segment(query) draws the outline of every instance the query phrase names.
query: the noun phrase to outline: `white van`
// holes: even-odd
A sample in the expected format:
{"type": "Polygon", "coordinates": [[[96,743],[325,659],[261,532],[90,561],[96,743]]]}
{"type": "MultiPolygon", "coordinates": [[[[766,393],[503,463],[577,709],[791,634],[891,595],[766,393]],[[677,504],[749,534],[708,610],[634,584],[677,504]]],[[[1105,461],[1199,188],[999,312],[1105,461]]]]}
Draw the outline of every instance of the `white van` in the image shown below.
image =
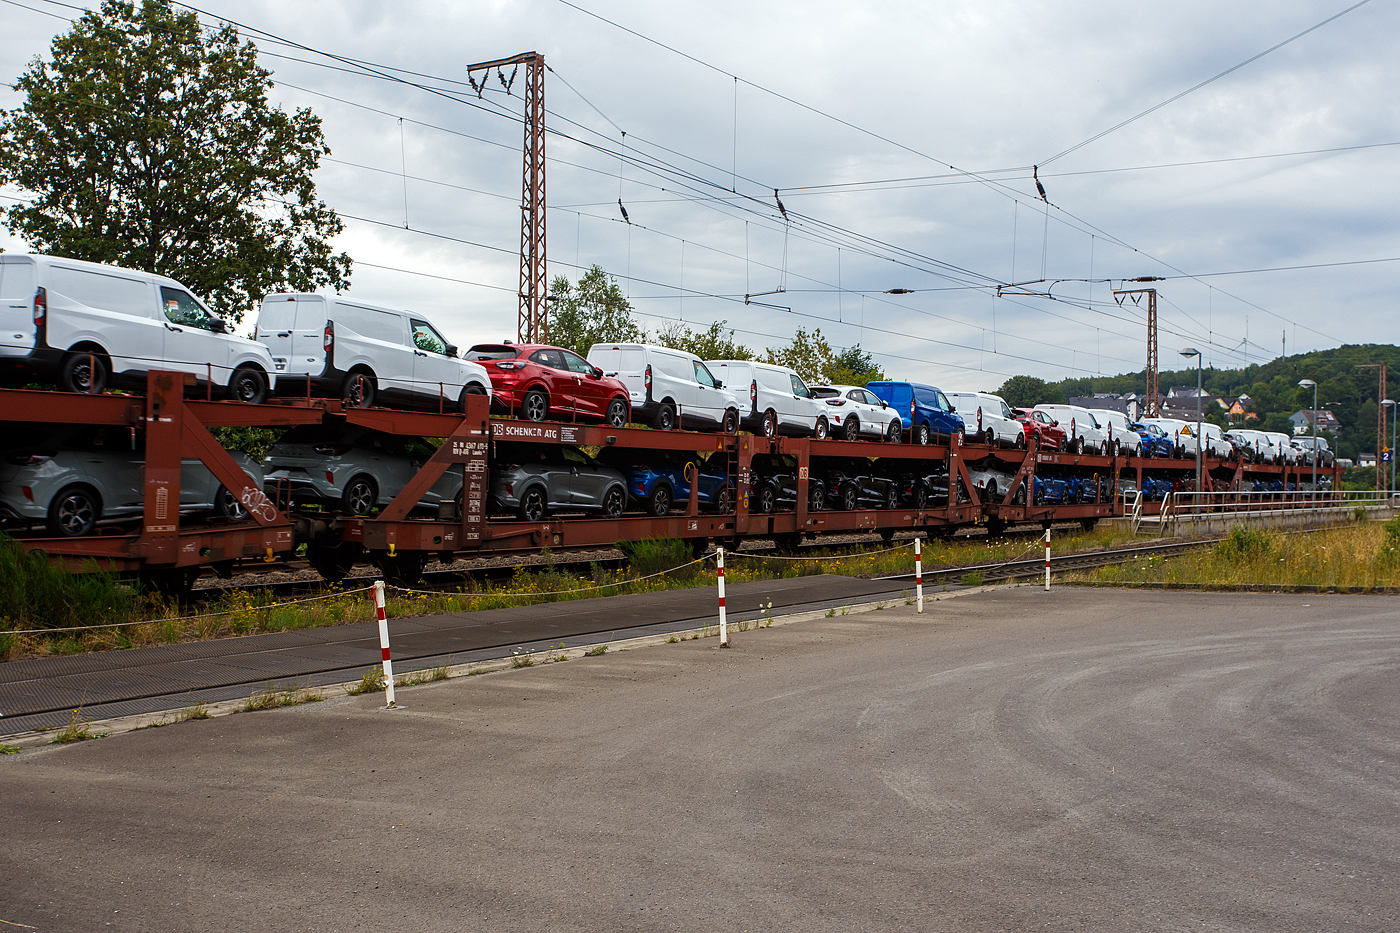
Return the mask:
{"type": "Polygon", "coordinates": [[[1067,434],[1067,445],[1073,452],[1083,454],[1086,449],[1100,454],[1105,452],[1108,444],[1107,432],[1101,428],[1093,413],[1089,410],[1076,406],[1053,404],[1036,405],[1034,410],[1043,411],[1050,415],[1067,434]]]}
{"type": "Polygon", "coordinates": [[[959,414],[963,416],[969,435],[973,435],[979,443],[984,442],[991,446],[1025,446],[1025,429],[1015,418],[1008,405],[1000,396],[981,392],[946,392],[946,396],[959,414]]]}
{"type": "Polygon", "coordinates": [[[780,435],[813,436],[823,440],[829,433],[829,423],[823,403],[814,397],[797,372],[789,368],[777,365],[743,360],[709,360],[705,365],[741,400],[747,390],[749,403],[741,419],[741,426],[755,434],[772,438],[780,435]]]}
{"type": "Polygon", "coordinates": [[[160,275],[89,262],[29,254],[0,254],[0,372],[6,382],[53,379],[66,392],[99,392],[109,384],[144,388],[148,371],[163,370],[192,373],[200,386],[220,386],[221,394],[250,403],[262,402],[276,382],[274,364],[265,346],[229,333],[226,325],[180,283],[160,275]]]}
{"type": "Polygon", "coordinates": [[[737,433],[739,424],[739,405],[735,396],[710,371],[699,357],[687,352],[653,345],[626,343],[601,343],[592,345],[587,356],[589,362],[603,370],[605,375],[621,380],[627,388],[635,422],[650,421],[656,429],[667,430],[681,427],[737,433]]]}
{"type": "Polygon", "coordinates": [[[482,365],[458,357],[458,351],[425,316],[413,312],[384,308],[342,298],[315,294],[275,294],[264,297],[253,336],[269,349],[287,394],[303,393],[309,379],[311,394],[341,398],[350,407],[369,407],[377,402],[398,406],[453,411],[464,411],[467,394],[490,395],[491,380],[482,365]]]}
{"type": "Polygon", "coordinates": [[[1144,424],[1156,424],[1173,442],[1173,456],[1180,458],[1188,455],[1193,459],[1197,456],[1198,442],[1195,436],[1194,422],[1188,424],[1185,420],[1169,418],[1142,419],[1144,424]]]}
{"type": "Polygon", "coordinates": [[[1125,413],[1110,409],[1094,409],[1094,414],[1109,435],[1108,444],[1111,453],[1132,457],[1140,457],[1142,452],[1142,437],[1130,427],[1131,423],[1125,413]]]}

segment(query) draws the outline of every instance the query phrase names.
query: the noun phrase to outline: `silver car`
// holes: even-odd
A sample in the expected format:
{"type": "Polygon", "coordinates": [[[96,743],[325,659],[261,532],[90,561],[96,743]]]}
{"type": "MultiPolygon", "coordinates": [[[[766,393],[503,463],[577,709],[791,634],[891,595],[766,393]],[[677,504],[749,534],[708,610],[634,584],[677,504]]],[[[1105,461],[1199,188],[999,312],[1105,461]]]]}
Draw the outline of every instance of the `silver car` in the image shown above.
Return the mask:
{"type": "MultiPolygon", "coordinates": [[[[414,477],[436,450],[421,438],[386,434],[367,428],[347,426],[307,425],[292,429],[270,449],[264,461],[264,491],[275,502],[297,505],[315,503],[350,515],[365,516],[391,502],[414,477]]],[[[460,465],[449,467],[418,502],[419,507],[436,508],[440,502],[459,500],[462,486],[462,470],[460,465]]]]}
{"type": "Polygon", "coordinates": [[[831,435],[853,440],[861,437],[898,443],[902,438],[902,422],[899,414],[865,388],[849,385],[814,385],[810,387],[811,396],[827,405],[831,435]]]}
{"type": "MultiPolygon", "coordinates": [[[[145,432],[122,426],[44,426],[25,423],[3,426],[4,441],[0,443],[0,518],[9,526],[30,526],[43,523],[51,535],[74,538],[92,533],[99,521],[140,516],[144,510],[145,432]]],[[[182,459],[180,507],[181,511],[212,511],[230,520],[247,520],[249,512],[234,498],[199,459],[182,459]]],[[[262,486],[262,474],[254,460],[239,451],[230,454],[257,486],[262,486]]]]}
{"type": "Polygon", "coordinates": [[[622,516],[627,500],[626,482],[623,475],[574,449],[522,444],[516,445],[498,444],[491,472],[490,507],[495,511],[512,511],[525,521],[539,521],[548,513],[558,511],[598,512],[608,517],[622,516]]]}

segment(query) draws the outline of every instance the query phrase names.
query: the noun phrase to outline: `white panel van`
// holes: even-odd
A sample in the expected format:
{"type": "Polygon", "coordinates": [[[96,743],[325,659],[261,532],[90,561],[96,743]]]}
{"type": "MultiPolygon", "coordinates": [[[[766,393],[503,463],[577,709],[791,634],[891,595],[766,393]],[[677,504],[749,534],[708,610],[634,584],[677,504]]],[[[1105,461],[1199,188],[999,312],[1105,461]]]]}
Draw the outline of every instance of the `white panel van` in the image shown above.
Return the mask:
{"type": "Polygon", "coordinates": [[[490,395],[490,377],[480,364],[459,358],[458,351],[426,317],[415,312],[390,309],[344,298],[314,294],[273,294],[263,299],[254,335],[270,352],[288,394],[300,394],[309,386],[312,394],[340,398],[351,407],[369,407],[375,403],[450,412],[464,410],[467,394],[490,395]]]}
{"type": "Polygon", "coordinates": [[[969,434],[974,434],[978,442],[984,442],[991,446],[1025,446],[1025,429],[1015,418],[1006,402],[1000,396],[982,392],[947,392],[946,396],[964,420],[969,434]]]}
{"type": "Polygon", "coordinates": [[[774,437],[780,434],[826,438],[829,432],[829,422],[822,402],[812,396],[811,391],[796,371],[779,365],[743,360],[709,360],[705,365],[741,399],[747,394],[749,403],[741,417],[741,426],[759,436],[774,437]]]}
{"type": "Polygon", "coordinates": [[[142,388],[151,369],[193,373],[198,385],[219,387],[223,395],[250,403],[260,403],[275,385],[275,368],[267,349],[254,341],[228,333],[228,326],[180,283],[164,276],[114,266],[41,255],[0,253],[0,378],[9,383],[54,380],[64,391],[99,392],[108,385],[142,388]]]}
{"type": "Polygon", "coordinates": [[[739,425],[739,405],[734,394],[707,367],[699,357],[685,351],[644,344],[601,343],[592,345],[587,356],[588,362],[602,369],[606,376],[619,379],[627,388],[635,421],[649,422],[660,431],[680,427],[736,433],[739,425]]]}

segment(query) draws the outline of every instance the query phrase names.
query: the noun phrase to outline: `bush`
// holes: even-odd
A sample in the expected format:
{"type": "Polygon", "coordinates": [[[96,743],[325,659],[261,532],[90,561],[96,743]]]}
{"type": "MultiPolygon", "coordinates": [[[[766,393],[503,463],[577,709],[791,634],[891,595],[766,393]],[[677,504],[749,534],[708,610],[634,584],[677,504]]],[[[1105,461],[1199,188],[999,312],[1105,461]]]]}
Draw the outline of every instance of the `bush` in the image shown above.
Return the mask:
{"type": "Polygon", "coordinates": [[[1381,555],[1385,559],[1393,561],[1400,559],[1400,515],[1384,523],[1382,526],[1384,533],[1381,555]]]}
{"type": "MultiPolygon", "coordinates": [[[[639,576],[647,576],[676,568],[689,563],[693,560],[689,543],[677,539],[645,539],[637,541],[618,541],[615,546],[627,557],[632,571],[639,576]]],[[[681,577],[693,576],[697,572],[699,565],[694,565],[674,576],[681,577]]]]}
{"type": "Polygon", "coordinates": [[[1272,536],[1262,530],[1241,525],[1232,527],[1225,539],[1217,547],[1217,553],[1228,559],[1237,560],[1248,559],[1265,555],[1273,550],[1274,544],[1272,536]]]}
{"type": "MultiPolygon", "coordinates": [[[[18,541],[0,533],[0,628],[20,629],[63,628],[130,621],[137,618],[138,600],[133,592],[119,584],[114,575],[96,571],[77,574],[51,564],[43,551],[27,551],[18,541]]],[[[0,639],[0,653],[11,645],[0,639]]]]}

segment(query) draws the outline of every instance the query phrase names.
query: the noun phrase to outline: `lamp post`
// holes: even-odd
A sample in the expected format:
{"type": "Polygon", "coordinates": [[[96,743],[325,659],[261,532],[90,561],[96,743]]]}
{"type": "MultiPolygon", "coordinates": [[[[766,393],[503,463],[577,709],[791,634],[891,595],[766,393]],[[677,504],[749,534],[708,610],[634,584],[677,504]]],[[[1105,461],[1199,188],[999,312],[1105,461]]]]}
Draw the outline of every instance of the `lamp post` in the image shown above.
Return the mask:
{"type": "Polygon", "coordinates": [[[1312,479],[1313,493],[1317,491],[1317,466],[1320,456],[1317,446],[1317,383],[1310,379],[1302,379],[1297,385],[1305,388],[1312,387],[1314,396],[1311,421],[1313,442],[1312,449],[1312,462],[1313,466],[1312,479]]]}
{"type": "Polygon", "coordinates": [[[1392,430],[1391,435],[1392,439],[1390,447],[1391,465],[1391,471],[1390,482],[1388,491],[1393,492],[1395,488],[1396,462],[1396,412],[1397,406],[1396,402],[1390,399],[1383,399],[1381,405],[1391,407],[1392,411],[1392,430]]]}
{"type": "Polygon", "coordinates": [[[1202,389],[1201,377],[1201,356],[1200,351],[1194,348],[1187,348],[1179,352],[1183,357],[1190,358],[1194,356],[1197,360],[1198,368],[1198,381],[1196,397],[1197,416],[1196,435],[1197,448],[1196,457],[1196,483],[1197,501],[1199,501],[1199,494],[1202,490],[1202,471],[1204,454],[1201,431],[1202,415],[1201,393],[1202,389]]]}

